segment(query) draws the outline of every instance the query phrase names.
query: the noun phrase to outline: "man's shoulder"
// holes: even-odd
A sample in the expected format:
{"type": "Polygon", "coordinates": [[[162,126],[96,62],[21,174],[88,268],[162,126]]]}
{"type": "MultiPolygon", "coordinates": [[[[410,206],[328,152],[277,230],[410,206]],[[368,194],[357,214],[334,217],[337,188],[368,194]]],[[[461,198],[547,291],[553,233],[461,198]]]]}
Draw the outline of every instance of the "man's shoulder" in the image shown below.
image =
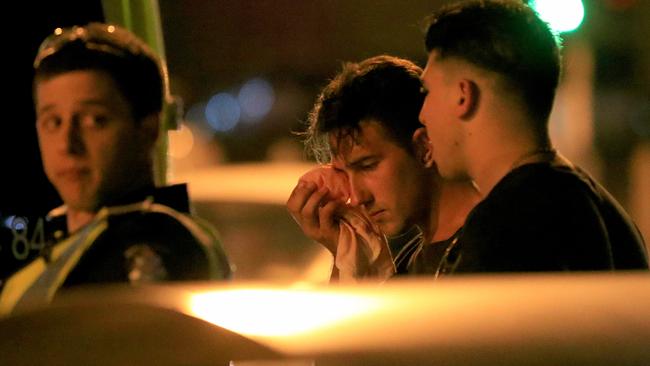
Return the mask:
{"type": "Polygon", "coordinates": [[[197,234],[203,231],[203,227],[197,224],[195,219],[187,213],[180,212],[168,206],[150,201],[145,201],[122,206],[107,207],[101,210],[96,218],[96,222],[106,222],[107,228],[113,231],[123,231],[127,235],[149,235],[163,239],[167,236],[173,233],[180,235],[188,235],[197,234]]]}
{"type": "Polygon", "coordinates": [[[123,229],[127,235],[146,235],[172,244],[179,243],[179,238],[190,236],[198,243],[204,246],[220,245],[216,229],[206,222],[190,214],[189,198],[185,183],[154,188],[133,197],[137,200],[132,200],[125,204],[104,207],[97,215],[96,220],[105,220],[108,224],[112,231],[118,232],[123,229]]]}
{"type": "Polygon", "coordinates": [[[469,215],[464,226],[464,240],[475,240],[479,242],[494,242],[501,246],[515,246],[522,242],[536,242],[542,240],[547,241],[562,237],[564,231],[584,226],[599,215],[597,207],[594,202],[594,193],[587,183],[571,169],[553,167],[546,164],[531,164],[514,170],[499,182],[483,201],[479,203],[469,215]]]}
{"type": "Polygon", "coordinates": [[[120,206],[106,207],[99,212],[93,224],[102,228],[98,235],[90,235],[85,239],[93,241],[92,245],[84,255],[84,259],[93,262],[108,260],[107,258],[117,256],[115,262],[121,261],[123,257],[128,258],[133,254],[154,254],[160,258],[170,274],[171,278],[182,279],[189,273],[188,278],[227,278],[230,274],[230,268],[224,251],[215,229],[210,225],[187,213],[179,212],[168,206],[147,200],[141,202],[120,206]],[[204,268],[195,276],[193,268],[204,268]]]}
{"type": "Polygon", "coordinates": [[[614,200],[589,175],[576,168],[546,164],[531,164],[514,170],[504,177],[475,209],[478,213],[485,212],[494,220],[504,220],[517,222],[535,217],[541,217],[577,214],[581,213],[598,214],[603,203],[608,203],[614,200]]]}
{"type": "Polygon", "coordinates": [[[189,213],[190,211],[189,195],[187,189],[187,184],[180,184],[168,185],[154,188],[149,195],[155,203],[161,204],[174,209],[174,210],[185,213],[189,213]]]}
{"type": "Polygon", "coordinates": [[[512,171],[503,178],[497,185],[490,194],[490,196],[507,196],[509,195],[526,197],[534,200],[541,197],[545,199],[555,196],[568,196],[588,194],[594,194],[597,184],[588,174],[581,170],[573,167],[543,163],[525,165],[512,171]]]}
{"type": "Polygon", "coordinates": [[[486,198],[470,214],[464,228],[461,240],[465,246],[464,251],[468,256],[475,250],[474,257],[482,259],[476,263],[499,263],[498,269],[544,270],[581,269],[611,269],[611,248],[613,236],[623,238],[636,248],[638,244],[633,226],[624,218],[624,211],[611,210],[614,206],[604,190],[587,174],[576,168],[552,166],[541,164],[532,164],[516,169],[504,178],[486,198]]]}

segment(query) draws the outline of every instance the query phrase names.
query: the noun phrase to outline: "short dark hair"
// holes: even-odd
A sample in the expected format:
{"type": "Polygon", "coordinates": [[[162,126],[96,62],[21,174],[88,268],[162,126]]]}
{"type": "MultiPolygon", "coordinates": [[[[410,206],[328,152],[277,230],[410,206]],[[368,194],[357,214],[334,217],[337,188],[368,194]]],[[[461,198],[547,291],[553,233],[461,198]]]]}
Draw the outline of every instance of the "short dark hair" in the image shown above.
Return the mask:
{"type": "Polygon", "coordinates": [[[411,152],[411,139],[415,130],[421,126],[418,116],[424,99],[420,78],[422,69],[410,61],[392,56],[383,55],[370,58],[358,63],[347,63],[343,65],[342,71],[323,88],[309,116],[309,126],[306,135],[305,144],[319,162],[330,161],[331,153],[328,138],[329,133],[336,133],[338,139],[348,135],[353,135],[360,130],[359,123],[366,119],[373,119],[382,125],[389,136],[399,145],[411,152]]]}
{"type": "Polygon", "coordinates": [[[57,28],[54,33],[44,40],[34,61],[35,76],[34,83],[49,79],[60,74],[78,70],[95,70],[104,71],[112,77],[121,92],[130,104],[133,117],[137,122],[151,113],[158,113],[162,110],[163,98],[165,98],[165,81],[161,64],[159,58],[143,41],[127,30],[118,26],[100,23],[91,23],[85,26],[76,26],[64,29],[57,28]]]}
{"type": "Polygon", "coordinates": [[[457,57],[477,66],[500,74],[509,86],[522,95],[531,116],[540,123],[540,127],[546,127],[559,79],[561,67],[558,40],[545,22],[538,17],[534,10],[520,0],[473,0],[450,5],[429,17],[425,43],[428,52],[438,51],[438,58],[457,57]]]}

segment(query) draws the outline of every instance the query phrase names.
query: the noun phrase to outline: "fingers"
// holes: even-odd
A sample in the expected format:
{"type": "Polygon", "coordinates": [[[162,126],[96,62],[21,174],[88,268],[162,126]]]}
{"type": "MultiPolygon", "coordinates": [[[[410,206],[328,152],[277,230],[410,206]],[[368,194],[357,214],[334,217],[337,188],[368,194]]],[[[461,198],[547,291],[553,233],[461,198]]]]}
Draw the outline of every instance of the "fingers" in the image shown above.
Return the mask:
{"type": "Polygon", "coordinates": [[[318,189],[316,184],[311,182],[299,182],[292,192],[286,204],[288,210],[293,218],[298,224],[306,235],[312,239],[322,244],[329,250],[334,253],[336,249],[336,244],[338,240],[338,224],[334,216],[334,214],[339,203],[331,198],[329,190],[325,187],[318,189]]]}
{"type": "Polygon", "coordinates": [[[312,237],[319,227],[318,208],[325,203],[328,193],[326,188],[317,189],[317,185],[312,182],[299,182],[291,194],[287,202],[287,208],[294,219],[301,227],[305,233],[312,237]]]}
{"type": "Polygon", "coordinates": [[[319,208],[318,216],[319,222],[319,227],[322,238],[320,242],[333,254],[336,255],[338,240],[339,228],[339,224],[335,214],[340,205],[340,202],[335,200],[330,200],[319,208]]]}
{"type": "Polygon", "coordinates": [[[315,229],[320,227],[319,222],[320,222],[319,215],[319,208],[326,204],[327,200],[328,189],[322,186],[321,188],[312,193],[310,197],[307,200],[304,206],[302,207],[301,214],[304,224],[311,228],[315,229]]]}
{"type": "Polygon", "coordinates": [[[336,225],[335,213],[340,204],[339,201],[331,200],[320,206],[318,214],[319,222],[319,227],[327,227],[336,225]]]}
{"type": "Polygon", "coordinates": [[[312,194],[316,189],[316,185],[310,182],[300,181],[294,189],[290,195],[288,200],[286,204],[287,208],[291,215],[294,219],[300,225],[302,220],[300,219],[301,212],[308,199],[310,198],[312,194]]]}

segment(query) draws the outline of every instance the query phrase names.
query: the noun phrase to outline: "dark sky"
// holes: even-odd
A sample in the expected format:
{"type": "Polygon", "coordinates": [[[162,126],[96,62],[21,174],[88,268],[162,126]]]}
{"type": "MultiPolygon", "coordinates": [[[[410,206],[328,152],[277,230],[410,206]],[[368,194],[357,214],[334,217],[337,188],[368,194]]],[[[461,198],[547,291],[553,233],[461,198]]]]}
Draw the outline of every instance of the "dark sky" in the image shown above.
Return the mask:
{"type": "Polygon", "coordinates": [[[5,55],[11,55],[4,58],[6,80],[10,83],[6,89],[8,97],[5,107],[9,114],[4,118],[5,129],[1,134],[1,143],[3,161],[0,194],[0,215],[5,216],[12,214],[38,215],[58,204],[58,197],[42,172],[35,131],[34,116],[31,93],[32,63],[40,42],[58,26],[67,26],[86,23],[93,20],[104,20],[100,1],[86,1],[81,2],[43,2],[35,5],[17,5],[17,9],[12,11],[11,16],[21,21],[20,26],[14,27],[14,34],[5,38],[11,45],[5,49],[5,55]]]}

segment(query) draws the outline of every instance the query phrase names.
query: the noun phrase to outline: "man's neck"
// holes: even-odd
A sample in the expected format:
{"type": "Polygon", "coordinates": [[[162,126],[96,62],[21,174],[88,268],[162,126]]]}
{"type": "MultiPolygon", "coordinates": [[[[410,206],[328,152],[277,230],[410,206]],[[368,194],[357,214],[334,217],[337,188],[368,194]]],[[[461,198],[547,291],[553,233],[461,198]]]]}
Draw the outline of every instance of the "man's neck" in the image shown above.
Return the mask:
{"type": "Polygon", "coordinates": [[[438,176],[433,182],[429,197],[431,204],[428,208],[427,213],[422,215],[423,220],[418,225],[421,229],[424,237],[424,241],[428,243],[446,240],[452,236],[464,223],[466,216],[481,198],[474,184],[470,180],[456,181],[445,180],[438,176]]]}
{"type": "Polygon", "coordinates": [[[501,179],[517,166],[525,163],[534,162],[536,153],[550,148],[551,144],[547,132],[534,127],[540,125],[542,121],[535,121],[526,108],[523,98],[502,88],[497,79],[487,79],[483,86],[484,93],[482,106],[466,126],[466,137],[464,141],[466,175],[475,182],[483,197],[487,196],[501,179]]]}
{"type": "Polygon", "coordinates": [[[445,240],[449,238],[463,225],[468,214],[473,208],[482,198],[474,185],[471,181],[445,181],[441,184],[440,193],[440,198],[438,202],[436,219],[437,221],[435,225],[436,229],[431,236],[429,242],[435,242],[445,240]]]}
{"type": "Polygon", "coordinates": [[[549,145],[532,143],[513,143],[510,147],[496,151],[491,154],[486,154],[476,170],[472,175],[482,196],[487,196],[498,183],[508,174],[516,168],[523,165],[542,161],[546,161],[553,156],[554,152],[549,145]]]}
{"type": "Polygon", "coordinates": [[[92,211],[82,210],[77,210],[69,207],[66,213],[67,229],[69,233],[73,233],[86,225],[91,222],[97,213],[92,211]]]}
{"type": "Polygon", "coordinates": [[[415,224],[420,228],[425,242],[430,242],[434,236],[438,228],[440,211],[438,209],[441,198],[441,192],[442,178],[436,174],[431,180],[432,184],[427,188],[428,192],[422,192],[422,200],[423,204],[419,219],[415,224]],[[425,206],[424,201],[429,204],[425,206]]]}
{"type": "Polygon", "coordinates": [[[475,122],[474,138],[468,148],[469,176],[476,184],[482,196],[487,196],[500,180],[518,165],[533,162],[538,158],[537,153],[550,148],[550,142],[547,135],[534,130],[531,126],[535,124],[526,113],[517,104],[506,101],[501,103],[493,102],[490,108],[486,108],[479,121],[475,122]]]}
{"type": "Polygon", "coordinates": [[[110,197],[105,197],[101,200],[102,204],[98,205],[95,209],[79,208],[68,206],[66,210],[66,216],[68,232],[73,233],[91,222],[100,210],[104,207],[116,205],[121,205],[130,203],[146,198],[144,197],[154,186],[153,181],[147,180],[142,180],[144,181],[126,190],[122,191],[120,195],[113,195],[110,197]]]}

